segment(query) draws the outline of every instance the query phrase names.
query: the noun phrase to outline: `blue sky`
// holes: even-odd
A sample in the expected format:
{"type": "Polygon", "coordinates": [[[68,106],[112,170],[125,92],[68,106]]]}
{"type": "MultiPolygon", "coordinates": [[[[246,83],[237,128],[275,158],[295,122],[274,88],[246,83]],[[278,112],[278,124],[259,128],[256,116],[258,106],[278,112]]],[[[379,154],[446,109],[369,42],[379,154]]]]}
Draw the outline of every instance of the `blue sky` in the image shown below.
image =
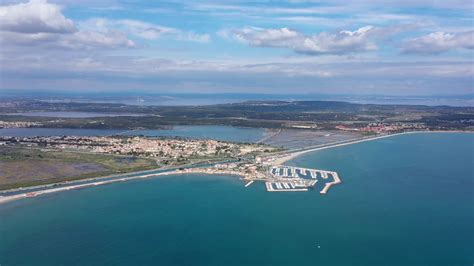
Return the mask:
{"type": "Polygon", "coordinates": [[[392,95],[452,95],[473,93],[474,19],[474,1],[383,0],[379,1],[358,0],[308,1],[124,1],[114,0],[92,1],[56,0],[0,1],[0,90],[112,91],[191,92],[224,93],[229,92],[286,93],[369,94],[392,95]]]}

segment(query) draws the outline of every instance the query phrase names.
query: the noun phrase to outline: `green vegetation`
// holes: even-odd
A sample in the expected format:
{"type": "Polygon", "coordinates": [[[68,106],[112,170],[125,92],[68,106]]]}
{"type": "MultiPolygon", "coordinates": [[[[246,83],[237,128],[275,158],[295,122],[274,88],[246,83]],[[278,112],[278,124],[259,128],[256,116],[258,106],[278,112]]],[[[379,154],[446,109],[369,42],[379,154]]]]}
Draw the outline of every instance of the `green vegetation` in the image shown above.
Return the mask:
{"type": "Polygon", "coordinates": [[[37,148],[21,147],[4,147],[0,146],[0,189],[5,189],[30,186],[58,182],[123,173],[151,169],[158,167],[153,160],[142,158],[97,154],[64,151],[46,150],[37,148]]]}
{"type": "Polygon", "coordinates": [[[333,129],[339,124],[362,127],[370,123],[378,122],[395,123],[416,123],[424,125],[431,129],[458,130],[472,130],[474,126],[474,108],[467,107],[404,105],[359,104],[331,101],[297,101],[293,102],[279,101],[255,101],[241,103],[200,106],[135,106],[122,104],[70,103],[52,103],[24,100],[0,107],[0,113],[7,113],[41,111],[71,111],[121,113],[137,113],[144,114],[148,116],[132,117],[70,118],[53,119],[42,117],[25,117],[0,115],[0,121],[34,121],[43,123],[43,127],[80,128],[109,129],[135,129],[139,128],[156,129],[176,125],[225,125],[249,127],[283,128],[301,124],[306,125],[316,124],[318,129],[333,129]]]}

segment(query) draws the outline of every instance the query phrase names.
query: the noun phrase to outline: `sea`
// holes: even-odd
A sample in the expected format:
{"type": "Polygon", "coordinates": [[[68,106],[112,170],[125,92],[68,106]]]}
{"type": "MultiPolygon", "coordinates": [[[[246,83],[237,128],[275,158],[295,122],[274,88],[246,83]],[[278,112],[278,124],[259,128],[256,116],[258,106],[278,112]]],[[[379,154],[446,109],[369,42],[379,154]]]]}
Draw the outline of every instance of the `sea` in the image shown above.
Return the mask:
{"type": "Polygon", "coordinates": [[[183,175],[137,180],[47,195],[0,205],[0,265],[334,265],[472,265],[474,261],[474,134],[456,133],[418,133],[397,136],[304,154],[287,163],[297,166],[337,171],[344,183],[332,187],[326,196],[319,194],[322,184],[307,192],[266,192],[263,184],[257,182],[246,188],[241,180],[233,176],[205,175],[183,175]]]}

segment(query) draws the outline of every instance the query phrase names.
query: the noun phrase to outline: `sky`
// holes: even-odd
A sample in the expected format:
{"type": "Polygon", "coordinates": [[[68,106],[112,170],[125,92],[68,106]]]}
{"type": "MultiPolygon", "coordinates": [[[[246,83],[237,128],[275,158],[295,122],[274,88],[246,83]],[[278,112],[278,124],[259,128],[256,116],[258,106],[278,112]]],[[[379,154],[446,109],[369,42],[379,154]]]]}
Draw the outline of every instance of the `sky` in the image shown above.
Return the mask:
{"type": "Polygon", "coordinates": [[[376,95],[462,95],[474,93],[474,0],[388,0],[314,1],[310,0],[272,1],[198,1],[66,0],[32,0],[28,1],[0,0],[0,90],[9,91],[118,92],[122,91],[170,93],[264,93],[281,94],[302,93],[376,95]]]}

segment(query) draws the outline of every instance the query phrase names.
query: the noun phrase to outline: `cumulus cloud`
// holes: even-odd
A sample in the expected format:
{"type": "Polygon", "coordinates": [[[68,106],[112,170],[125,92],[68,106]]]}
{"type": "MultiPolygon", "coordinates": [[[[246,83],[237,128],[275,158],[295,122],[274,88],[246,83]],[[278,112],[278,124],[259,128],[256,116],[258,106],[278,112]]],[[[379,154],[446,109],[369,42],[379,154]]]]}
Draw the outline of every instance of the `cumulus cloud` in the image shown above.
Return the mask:
{"type": "Polygon", "coordinates": [[[467,49],[474,49],[474,31],[469,31],[460,33],[452,34],[454,33],[436,32],[430,33],[430,34],[415,38],[409,40],[404,43],[403,52],[407,53],[430,54],[437,54],[449,51],[449,50],[462,48],[467,49]]]}
{"type": "Polygon", "coordinates": [[[73,21],[65,17],[62,13],[61,7],[55,4],[49,3],[45,0],[30,0],[29,2],[0,6],[0,42],[4,45],[15,47],[19,45],[25,45],[39,47],[49,47],[73,49],[115,48],[122,47],[135,47],[135,43],[131,40],[122,32],[115,30],[109,30],[99,31],[91,29],[79,29],[73,21]]]}
{"type": "Polygon", "coordinates": [[[209,35],[183,31],[137,20],[115,20],[95,18],[76,23],[63,15],[61,7],[56,4],[50,3],[45,0],[30,0],[29,2],[0,6],[0,43],[4,46],[14,47],[23,46],[48,47],[71,49],[87,49],[134,48],[138,46],[129,36],[144,40],[154,40],[164,36],[170,36],[178,40],[198,42],[207,42],[211,39],[209,35]]]}
{"type": "Polygon", "coordinates": [[[253,46],[264,47],[271,47],[288,48],[293,50],[298,53],[318,55],[319,54],[345,54],[355,52],[362,52],[376,50],[377,47],[373,40],[378,37],[384,36],[386,32],[379,28],[371,26],[365,26],[353,31],[346,30],[333,33],[324,32],[314,35],[307,35],[297,31],[288,28],[266,29],[250,27],[232,30],[230,33],[221,32],[220,35],[234,38],[238,40],[249,44],[253,46]]]}
{"type": "Polygon", "coordinates": [[[30,2],[13,5],[0,6],[0,30],[4,30],[21,33],[70,33],[76,31],[75,26],[72,20],[68,19],[61,13],[61,9],[59,5],[50,4],[45,0],[31,0],[30,2]]]}

